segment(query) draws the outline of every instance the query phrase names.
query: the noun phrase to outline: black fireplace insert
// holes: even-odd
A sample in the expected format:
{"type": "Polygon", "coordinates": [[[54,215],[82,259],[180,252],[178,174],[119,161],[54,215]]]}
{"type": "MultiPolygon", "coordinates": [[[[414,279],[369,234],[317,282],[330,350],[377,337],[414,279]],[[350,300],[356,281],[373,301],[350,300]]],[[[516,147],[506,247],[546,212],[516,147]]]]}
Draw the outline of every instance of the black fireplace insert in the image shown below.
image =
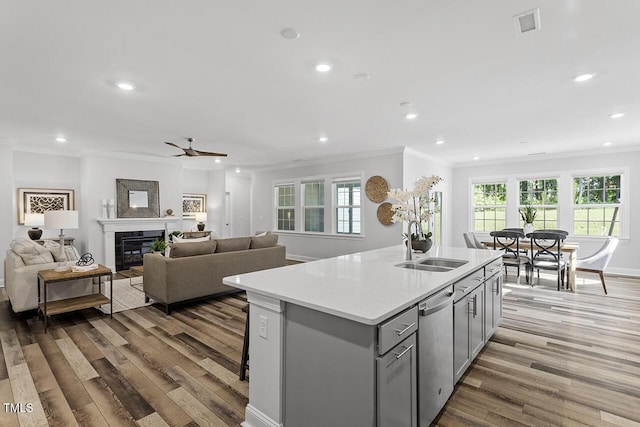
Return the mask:
{"type": "Polygon", "coordinates": [[[164,240],[164,230],[148,230],[150,231],[115,232],[115,255],[116,271],[128,270],[132,266],[143,265],[143,255],[150,252],[150,247],[153,241],[158,240],[164,240]]]}

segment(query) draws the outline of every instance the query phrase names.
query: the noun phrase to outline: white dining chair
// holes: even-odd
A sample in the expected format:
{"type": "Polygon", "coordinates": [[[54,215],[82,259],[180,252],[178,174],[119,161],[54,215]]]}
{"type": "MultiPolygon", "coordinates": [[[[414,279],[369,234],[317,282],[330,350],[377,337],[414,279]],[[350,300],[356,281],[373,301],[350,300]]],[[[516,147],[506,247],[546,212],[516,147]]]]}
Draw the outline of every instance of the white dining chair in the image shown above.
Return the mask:
{"type": "Polygon", "coordinates": [[[576,259],[576,270],[580,271],[598,273],[603,287],[604,293],[607,294],[603,271],[605,270],[612,257],[615,250],[619,242],[618,238],[609,237],[603,246],[595,253],[589,256],[576,259]]]}

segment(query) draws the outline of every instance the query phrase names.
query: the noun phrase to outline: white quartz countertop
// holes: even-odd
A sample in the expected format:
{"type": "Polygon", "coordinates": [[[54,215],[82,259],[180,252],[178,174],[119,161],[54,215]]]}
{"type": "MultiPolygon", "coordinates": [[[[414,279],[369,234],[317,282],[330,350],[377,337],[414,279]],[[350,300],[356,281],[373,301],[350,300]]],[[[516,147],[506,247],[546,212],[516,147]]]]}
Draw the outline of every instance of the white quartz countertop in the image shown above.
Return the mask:
{"type": "Polygon", "coordinates": [[[363,252],[257,272],[225,277],[223,282],[228,285],[251,292],[369,325],[375,325],[399,312],[496,259],[503,254],[498,251],[445,247],[433,247],[427,254],[414,254],[414,258],[438,257],[468,260],[467,264],[447,272],[431,272],[402,268],[394,266],[404,261],[406,248],[400,245],[392,247],[363,252]]]}

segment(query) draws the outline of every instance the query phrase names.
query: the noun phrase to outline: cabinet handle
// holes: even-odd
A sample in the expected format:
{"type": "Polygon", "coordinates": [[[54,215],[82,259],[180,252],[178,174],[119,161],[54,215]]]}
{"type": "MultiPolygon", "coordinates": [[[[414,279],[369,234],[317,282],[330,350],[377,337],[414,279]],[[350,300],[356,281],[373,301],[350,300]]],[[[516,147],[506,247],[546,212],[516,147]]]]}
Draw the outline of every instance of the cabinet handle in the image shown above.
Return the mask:
{"type": "Polygon", "coordinates": [[[414,322],[410,324],[407,324],[403,323],[404,326],[406,326],[406,328],[402,330],[394,329],[397,333],[398,336],[400,336],[416,325],[416,323],[414,322]]]}
{"type": "Polygon", "coordinates": [[[497,284],[496,289],[496,295],[499,295],[500,293],[501,282],[499,281],[497,281],[496,286],[497,284]]]}
{"type": "Polygon", "coordinates": [[[413,343],[411,346],[406,347],[402,346],[406,349],[402,351],[402,352],[398,354],[399,353],[394,353],[395,355],[396,360],[401,358],[404,354],[411,350],[414,346],[413,343]]]}
{"type": "Polygon", "coordinates": [[[473,317],[475,318],[477,314],[477,295],[474,295],[473,300],[473,317]]]}

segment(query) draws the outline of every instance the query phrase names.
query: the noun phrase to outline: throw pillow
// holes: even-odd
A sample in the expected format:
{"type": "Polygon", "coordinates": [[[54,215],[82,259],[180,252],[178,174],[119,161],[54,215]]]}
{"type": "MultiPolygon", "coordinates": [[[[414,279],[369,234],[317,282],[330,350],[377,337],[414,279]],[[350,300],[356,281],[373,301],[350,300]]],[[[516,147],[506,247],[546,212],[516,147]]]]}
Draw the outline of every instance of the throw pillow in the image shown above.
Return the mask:
{"type": "Polygon", "coordinates": [[[216,251],[217,253],[247,250],[249,249],[251,241],[251,237],[237,237],[239,238],[234,238],[220,239],[216,240],[217,244],[216,251]]]}
{"type": "Polygon", "coordinates": [[[266,231],[258,233],[257,232],[255,236],[265,236],[269,233],[266,231]]]}
{"type": "Polygon", "coordinates": [[[48,240],[44,242],[44,248],[48,250],[51,254],[56,262],[69,261],[75,261],[79,259],[79,256],[75,247],[68,245],[64,245],[64,260],[60,256],[60,246],[58,242],[48,240]]]}
{"type": "Polygon", "coordinates": [[[252,236],[251,239],[250,249],[266,248],[276,246],[278,239],[278,235],[269,233],[262,236],[252,236]]]}
{"type": "Polygon", "coordinates": [[[171,240],[175,243],[194,242],[198,242],[207,241],[211,240],[209,236],[202,237],[198,238],[182,238],[175,236],[171,240]]]}
{"type": "Polygon", "coordinates": [[[54,260],[50,252],[48,252],[41,254],[23,255],[22,258],[26,266],[27,265],[31,265],[42,264],[53,263],[54,260]]]}
{"type": "Polygon", "coordinates": [[[207,240],[209,241],[194,242],[174,243],[171,247],[170,254],[169,254],[171,258],[177,258],[201,255],[211,254],[215,252],[216,248],[216,241],[212,240],[207,240]]]}
{"type": "Polygon", "coordinates": [[[21,256],[26,255],[35,255],[43,253],[49,251],[43,248],[43,246],[38,243],[28,239],[20,238],[11,242],[10,246],[12,250],[16,253],[21,256]]]}

